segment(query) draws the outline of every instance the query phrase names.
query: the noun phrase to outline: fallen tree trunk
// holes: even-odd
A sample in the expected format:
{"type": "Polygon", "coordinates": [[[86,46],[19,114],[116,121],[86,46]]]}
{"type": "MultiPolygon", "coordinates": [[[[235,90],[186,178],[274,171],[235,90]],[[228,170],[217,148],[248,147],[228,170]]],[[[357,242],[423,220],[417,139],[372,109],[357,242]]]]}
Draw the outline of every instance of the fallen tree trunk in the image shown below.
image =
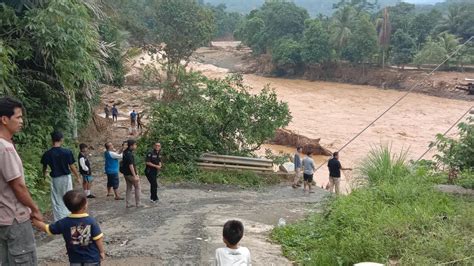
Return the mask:
{"type": "Polygon", "coordinates": [[[297,147],[299,146],[303,147],[303,153],[309,151],[314,154],[321,155],[331,156],[331,151],[325,148],[320,145],[320,139],[311,139],[307,137],[297,134],[291,130],[283,129],[277,129],[274,139],[269,142],[273,144],[281,145],[297,147]]]}

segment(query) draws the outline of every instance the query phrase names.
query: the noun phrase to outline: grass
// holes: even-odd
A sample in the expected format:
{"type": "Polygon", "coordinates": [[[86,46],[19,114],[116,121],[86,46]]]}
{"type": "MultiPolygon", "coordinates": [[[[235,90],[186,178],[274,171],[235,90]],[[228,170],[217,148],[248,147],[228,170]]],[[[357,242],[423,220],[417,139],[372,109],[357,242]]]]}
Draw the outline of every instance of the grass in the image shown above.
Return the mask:
{"type": "Polygon", "coordinates": [[[187,183],[210,184],[232,185],[243,188],[260,188],[267,185],[278,184],[280,181],[280,177],[276,175],[260,174],[248,171],[233,171],[229,170],[211,171],[201,170],[196,168],[195,165],[190,163],[191,164],[168,164],[161,175],[161,180],[167,183],[187,183]]]}
{"type": "Polygon", "coordinates": [[[465,171],[461,173],[455,181],[455,184],[463,187],[469,189],[474,189],[474,172],[470,171],[465,171]]]}
{"type": "Polygon", "coordinates": [[[474,237],[474,198],[454,196],[435,191],[432,181],[436,179],[425,167],[411,167],[406,163],[404,153],[397,156],[392,156],[389,148],[385,147],[372,152],[359,171],[360,174],[367,174],[368,184],[361,188],[354,190],[350,195],[329,199],[322,214],[313,214],[303,221],[283,227],[277,228],[272,232],[272,238],[282,245],[284,255],[300,264],[307,265],[351,265],[359,262],[368,261],[387,263],[391,260],[398,261],[402,265],[432,265],[459,260],[458,265],[467,265],[473,263],[474,237]]]}

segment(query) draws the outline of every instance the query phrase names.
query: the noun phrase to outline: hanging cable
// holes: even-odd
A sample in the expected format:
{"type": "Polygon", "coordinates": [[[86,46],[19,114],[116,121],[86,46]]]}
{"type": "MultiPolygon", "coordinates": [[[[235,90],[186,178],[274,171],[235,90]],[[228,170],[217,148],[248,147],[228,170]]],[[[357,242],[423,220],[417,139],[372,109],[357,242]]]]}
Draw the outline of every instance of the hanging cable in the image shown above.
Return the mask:
{"type": "MultiPolygon", "coordinates": [[[[466,112],[454,123],[452,125],[449,129],[444,132],[442,136],[444,137],[450,131],[470,112],[473,109],[474,105],[472,106],[470,106],[466,112]]],[[[438,140],[434,143],[430,144],[428,149],[416,160],[417,162],[421,160],[433,147],[437,145],[439,141],[438,140]]]]}
{"type": "MultiPolygon", "coordinates": [[[[456,54],[458,53],[460,49],[461,49],[474,38],[474,36],[471,36],[470,38],[461,45],[453,52],[449,55],[446,58],[443,62],[438,65],[421,81],[412,86],[405,94],[398,99],[389,107],[376,118],[368,125],[358,133],[339,149],[338,152],[342,151],[344,149],[349,145],[361,135],[376,122],[392,109],[394,107],[410,94],[422,81],[424,81],[431,75],[435,72],[444,64],[456,54]]],[[[315,172],[317,171],[329,161],[330,160],[326,160],[316,168],[315,172]]]]}

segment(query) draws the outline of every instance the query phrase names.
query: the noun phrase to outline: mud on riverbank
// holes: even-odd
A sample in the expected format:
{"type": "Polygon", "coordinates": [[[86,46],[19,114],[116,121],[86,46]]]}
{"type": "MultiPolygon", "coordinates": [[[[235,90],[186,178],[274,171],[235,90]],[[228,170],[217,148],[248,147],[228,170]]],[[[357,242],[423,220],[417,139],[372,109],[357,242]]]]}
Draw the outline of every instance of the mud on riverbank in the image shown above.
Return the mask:
{"type": "MultiPolygon", "coordinates": [[[[445,98],[474,101],[474,95],[469,95],[463,91],[455,89],[456,85],[463,83],[465,78],[474,78],[474,72],[454,72],[438,71],[428,77],[428,74],[431,70],[426,69],[422,70],[407,68],[405,70],[389,67],[384,68],[371,66],[360,67],[342,63],[335,64],[317,65],[309,66],[304,69],[289,72],[280,77],[290,79],[302,79],[312,81],[327,81],[360,85],[366,85],[375,86],[384,89],[406,90],[414,88],[414,92],[445,98]]],[[[267,77],[276,77],[277,72],[284,73],[275,68],[269,55],[263,55],[257,58],[252,55],[249,48],[238,46],[239,42],[214,42],[211,48],[205,47],[198,49],[194,56],[195,60],[200,63],[209,64],[234,72],[248,74],[255,74],[267,77]]]]}

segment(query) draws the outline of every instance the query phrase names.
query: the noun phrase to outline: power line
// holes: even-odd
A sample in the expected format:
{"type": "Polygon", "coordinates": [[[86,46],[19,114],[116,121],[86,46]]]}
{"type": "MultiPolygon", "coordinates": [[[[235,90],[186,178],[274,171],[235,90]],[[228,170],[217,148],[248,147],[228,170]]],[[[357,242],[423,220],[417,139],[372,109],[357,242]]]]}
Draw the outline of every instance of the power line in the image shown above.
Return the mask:
{"type": "MultiPolygon", "coordinates": [[[[453,52],[444,59],[443,62],[438,65],[421,81],[420,81],[414,85],[402,96],[376,118],[368,125],[358,133],[339,149],[338,152],[342,151],[344,149],[349,145],[361,135],[376,122],[381,118],[400,102],[405,98],[420,84],[424,81],[431,75],[435,72],[444,64],[456,54],[469,42],[473,39],[474,39],[474,36],[471,36],[470,38],[461,45],[453,52]]],[[[316,168],[315,172],[317,171],[329,161],[330,160],[325,160],[325,162],[324,162],[316,168]]]]}
{"type": "MultiPolygon", "coordinates": [[[[444,136],[456,126],[471,110],[472,108],[473,110],[474,105],[473,105],[469,107],[465,113],[454,123],[452,125],[449,129],[444,132],[442,136],[444,136]]],[[[429,148],[417,159],[417,162],[421,160],[434,146],[436,146],[439,141],[438,140],[434,143],[430,144],[429,148]]]]}

